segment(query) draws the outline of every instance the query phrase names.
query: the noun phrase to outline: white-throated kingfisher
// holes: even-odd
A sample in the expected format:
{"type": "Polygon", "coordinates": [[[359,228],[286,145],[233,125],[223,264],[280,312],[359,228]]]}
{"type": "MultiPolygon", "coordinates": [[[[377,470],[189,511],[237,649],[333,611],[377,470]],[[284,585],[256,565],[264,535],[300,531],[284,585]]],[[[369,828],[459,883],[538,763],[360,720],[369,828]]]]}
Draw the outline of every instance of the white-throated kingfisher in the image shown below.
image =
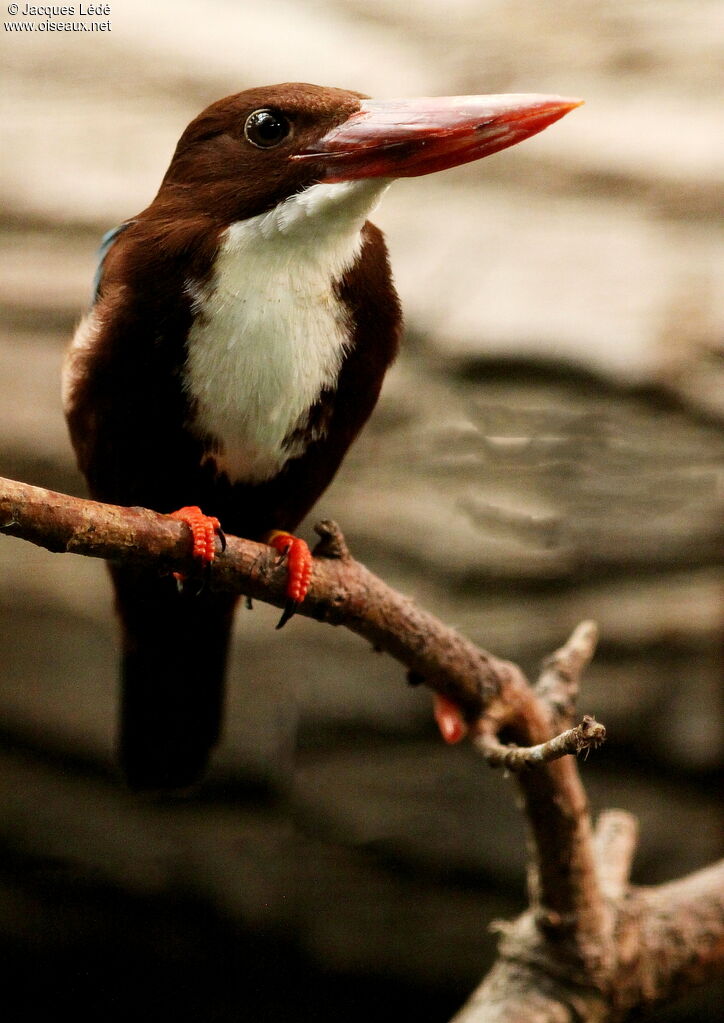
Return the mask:
{"type": "MultiPolygon", "coordinates": [[[[199,562],[210,563],[219,530],[272,544],[287,556],[289,603],[284,620],[304,597],[312,567],[308,547],[292,533],[333,478],[347,450],[375,406],[385,372],[397,354],[402,316],[382,234],[367,218],[393,179],[426,174],[485,157],[539,132],[578,105],[578,101],[543,95],[501,95],[374,101],[358,93],[303,84],[286,84],[245,91],[213,103],[184,130],[154,202],[104,237],[92,308],[78,327],[64,367],[64,405],[77,458],[94,499],[129,506],[145,506],[188,522],[199,562]]],[[[198,780],[219,734],[228,643],[237,597],[206,586],[199,591],[151,570],[111,565],[123,642],[120,759],[129,784],[138,789],[182,788],[198,780]]],[[[454,708],[438,700],[436,716],[449,741],[461,734],[454,708]]]]}

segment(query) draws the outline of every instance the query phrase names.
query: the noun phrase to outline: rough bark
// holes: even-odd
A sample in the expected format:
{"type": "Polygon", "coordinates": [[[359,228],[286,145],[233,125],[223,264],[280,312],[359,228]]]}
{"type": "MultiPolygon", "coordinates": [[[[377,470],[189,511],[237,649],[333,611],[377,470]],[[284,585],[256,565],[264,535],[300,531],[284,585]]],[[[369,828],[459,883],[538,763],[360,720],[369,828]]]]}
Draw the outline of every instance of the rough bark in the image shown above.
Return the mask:
{"type": "MultiPolygon", "coordinates": [[[[724,863],[658,888],[632,888],[628,877],[636,842],[636,821],[623,811],[608,811],[594,830],[573,754],[596,747],[605,738],[605,727],[588,717],[573,726],[581,674],[593,655],[597,637],[596,625],[585,621],[545,663],[539,681],[532,687],[518,667],[480,649],[381,581],[351,557],[338,527],[327,521],[315,527],[320,535],[309,592],[299,613],[351,629],[407,666],[410,680],[422,682],[456,703],[463,711],[476,747],[491,765],[515,771],[529,828],[529,910],[513,923],[497,925],[502,935],[498,961],[464,1008],[455,1016],[455,1023],[620,1020],[630,1011],[654,1005],[714,976],[724,965],[724,863]]],[[[155,565],[159,571],[192,573],[187,526],[150,510],[103,505],[0,479],[0,530],[56,551],[155,565]]],[[[284,606],[285,571],[276,552],[265,546],[229,536],[225,551],[218,554],[206,584],[284,606]]]]}

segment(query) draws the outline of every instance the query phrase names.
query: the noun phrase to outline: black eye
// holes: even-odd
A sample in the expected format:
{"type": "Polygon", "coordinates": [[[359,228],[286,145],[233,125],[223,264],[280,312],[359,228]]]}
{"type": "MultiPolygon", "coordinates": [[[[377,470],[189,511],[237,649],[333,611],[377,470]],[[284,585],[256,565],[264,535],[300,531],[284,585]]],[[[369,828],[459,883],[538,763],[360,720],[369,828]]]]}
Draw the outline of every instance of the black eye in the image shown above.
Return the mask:
{"type": "Polygon", "coordinates": [[[250,114],[245,123],[244,130],[245,137],[250,143],[259,148],[271,148],[282,142],[290,132],[290,125],[288,120],[282,115],[267,109],[261,109],[250,114]]]}

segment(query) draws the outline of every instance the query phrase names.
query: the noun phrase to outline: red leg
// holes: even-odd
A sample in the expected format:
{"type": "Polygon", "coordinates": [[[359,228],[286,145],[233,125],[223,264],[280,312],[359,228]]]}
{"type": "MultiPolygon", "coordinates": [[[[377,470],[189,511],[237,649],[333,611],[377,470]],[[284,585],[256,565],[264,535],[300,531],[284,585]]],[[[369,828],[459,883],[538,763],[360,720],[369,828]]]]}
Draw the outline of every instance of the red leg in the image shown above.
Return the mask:
{"type": "Polygon", "coordinates": [[[444,740],[451,745],[462,740],[467,733],[468,729],[461,712],[457,705],[442,695],[434,693],[434,716],[444,740]]]}
{"type": "Polygon", "coordinates": [[[287,603],[277,628],[281,628],[292,616],[307,594],[311,577],[312,567],[312,556],[307,543],[303,540],[285,531],[271,530],[265,537],[266,542],[280,552],[282,556],[286,557],[287,565],[287,585],[286,589],[287,603]]]}
{"type": "MultiPolygon", "coordinates": [[[[193,544],[192,551],[193,557],[201,563],[203,567],[207,567],[213,562],[215,555],[215,539],[218,534],[224,548],[225,540],[219,521],[216,517],[204,515],[198,506],[186,506],[170,514],[171,518],[186,523],[191,532],[193,544]]],[[[174,576],[180,584],[186,577],[181,573],[175,572],[174,576]]]]}

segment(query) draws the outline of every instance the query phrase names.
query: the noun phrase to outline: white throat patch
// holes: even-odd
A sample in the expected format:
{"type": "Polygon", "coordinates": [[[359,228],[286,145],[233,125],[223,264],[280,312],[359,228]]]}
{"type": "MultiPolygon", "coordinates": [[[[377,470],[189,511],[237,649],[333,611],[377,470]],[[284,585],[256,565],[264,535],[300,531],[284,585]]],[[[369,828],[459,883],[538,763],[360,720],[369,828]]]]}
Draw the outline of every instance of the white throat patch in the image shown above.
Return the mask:
{"type": "Polygon", "coordinates": [[[302,453],[302,444],[284,442],[306,419],[306,415],[325,387],[334,387],[350,338],[345,308],[333,288],[356,259],[361,246],[361,228],[390,182],[384,178],[311,186],[269,212],[231,225],[224,233],[208,286],[186,282],[196,318],[189,334],[184,386],[194,403],[195,413],[191,428],[200,435],[211,435],[220,447],[213,455],[218,468],[233,481],[259,482],[274,476],[288,459],[302,453]]]}

